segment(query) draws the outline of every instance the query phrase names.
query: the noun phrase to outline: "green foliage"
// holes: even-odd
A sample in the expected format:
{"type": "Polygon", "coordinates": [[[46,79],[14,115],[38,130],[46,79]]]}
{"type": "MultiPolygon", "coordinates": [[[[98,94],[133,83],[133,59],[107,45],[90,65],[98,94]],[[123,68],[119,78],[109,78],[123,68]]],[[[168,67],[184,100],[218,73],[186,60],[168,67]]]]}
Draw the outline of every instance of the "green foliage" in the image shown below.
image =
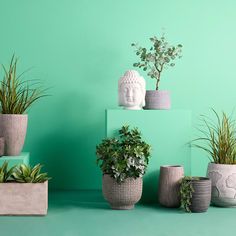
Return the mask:
{"type": "Polygon", "coordinates": [[[185,209],[185,211],[189,213],[191,212],[190,207],[191,203],[192,195],[194,191],[193,184],[192,186],[192,181],[196,180],[200,180],[199,179],[198,177],[193,177],[187,176],[183,178],[182,179],[180,182],[180,193],[181,203],[181,207],[185,209]]]}
{"type": "Polygon", "coordinates": [[[182,45],[178,44],[177,46],[173,46],[169,45],[164,36],[164,35],[162,37],[158,38],[155,36],[151,38],[150,39],[150,40],[152,44],[151,48],[148,50],[147,48],[143,47],[139,47],[137,43],[133,43],[130,45],[136,48],[135,53],[136,51],[136,55],[140,57],[140,61],[136,63],[133,64],[134,67],[142,68],[143,70],[148,72],[147,75],[154,79],[156,79],[156,91],[159,88],[160,76],[164,68],[172,67],[175,66],[174,60],[178,58],[181,58],[182,49],[182,45]]]}
{"type": "Polygon", "coordinates": [[[102,143],[96,146],[97,161],[103,173],[109,175],[114,178],[117,182],[121,182],[130,177],[135,178],[142,177],[145,173],[149,161],[150,153],[150,145],[142,140],[141,134],[137,128],[131,129],[127,126],[123,126],[119,131],[119,136],[116,138],[108,138],[103,140],[102,143]]]}
{"type": "Polygon", "coordinates": [[[40,173],[42,166],[43,165],[38,164],[32,168],[31,167],[24,164],[22,164],[18,167],[15,167],[13,174],[12,172],[12,177],[14,181],[21,183],[41,183],[46,181],[50,179],[47,173],[40,173]]]}
{"type": "Polygon", "coordinates": [[[25,72],[24,72],[17,76],[17,63],[18,61],[13,54],[8,70],[3,64],[2,66],[4,70],[4,75],[3,79],[0,83],[0,95],[1,113],[6,114],[23,114],[35,101],[47,95],[44,94],[45,90],[43,90],[39,87],[35,87],[40,84],[35,81],[32,85],[31,81],[22,81],[21,78],[25,72]]]}
{"type": "Polygon", "coordinates": [[[0,168],[0,183],[4,183],[8,181],[10,178],[13,172],[15,167],[13,167],[8,170],[8,162],[6,161],[5,160],[3,164],[0,168]]]}
{"type": "Polygon", "coordinates": [[[209,156],[210,160],[217,164],[236,164],[236,136],[235,121],[226,115],[223,111],[221,117],[213,108],[212,110],[216,118],[216,122],[212,121],[209,117],[202,116],[203,127],[202,129],[198,129],[203,136],[194,140],[193,145],[194,146],[203,150],[207,152],[209,156]]]}

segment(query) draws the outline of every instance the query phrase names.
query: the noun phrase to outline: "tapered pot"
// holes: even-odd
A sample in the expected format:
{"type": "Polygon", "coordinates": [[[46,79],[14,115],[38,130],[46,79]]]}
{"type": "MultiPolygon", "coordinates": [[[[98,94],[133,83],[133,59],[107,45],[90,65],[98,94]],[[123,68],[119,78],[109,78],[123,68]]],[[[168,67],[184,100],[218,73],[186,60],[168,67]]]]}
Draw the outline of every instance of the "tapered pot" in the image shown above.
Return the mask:
{"type": "Polygon", "coordinates": [[[48,208],[48,180],[43,183],[0,183],[0,215],[46,215],[48,208]]]}
{"type": "Polygon", "coordinates": [[[212,180],[212,196],[211,201],[213,205],[224,207],[236,207],[236,165],[218,164],[213,163],[209,163],[207,172],[207,176],[212,180]]]}
{"type": "Polygon", "coordinates": [[[125,210],[134,208],[134,205],[140,200],[142,193],[142,188],[143,182],[142,178],[136,178],[138,179],[131,178],[127,178],[124,182],[120,183],[117,183],[115,179],[104,173],[103,178],[103,184],[102,188],[104,197],[109,203],[112,209],[114,209],[125,210]]]}
{"type": "Polygon", "coordinates": [[[208,178],[200,177],[199,180],[192,180],[192,185],[194,192],[192,193],[192,197],[190,201],[191,203],[190,207],[191,212],[199,213],[202,212],[206,212],[209,207],[211,200],[211,180],[208,178]]]}
{"type": "Polygon", "coordinates": [[[5,141],[5,153],[3,153],[7,156],[16,156],[20,154],[22,150],[26,136],[28,119],[28,115],[24,114],[25,115],[19,114],[0,114],[0,136],[4,137],[5,141]]]}
{"type": "Polygon", "coordinates": [[[171,104],[170,93],[169,91],[161,90],[147,90],[146,92],[145,101],[145,105],[144,109],[154,109],[152,110],[159,109],[169,109],[171,108],[171,104]]]}
{"type": "Polygon", "coordinates": [[[183,178],[184,174],[184,170],[183,166],[177,165],[171,165],[169,166],[161,166],[160,171],[159,185],[158,192],[159,203],[162,205],[166,207],[180,207],[180,194],[179,196],[180,180],[183,178]]]}

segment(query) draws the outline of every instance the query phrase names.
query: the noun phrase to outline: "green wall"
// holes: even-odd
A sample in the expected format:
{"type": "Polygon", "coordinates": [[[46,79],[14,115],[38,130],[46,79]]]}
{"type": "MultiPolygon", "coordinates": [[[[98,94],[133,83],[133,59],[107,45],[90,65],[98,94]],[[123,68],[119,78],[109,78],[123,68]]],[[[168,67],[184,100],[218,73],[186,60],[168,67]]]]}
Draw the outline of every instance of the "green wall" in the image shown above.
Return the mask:
{"type": "MultiPolygon", "coordinates": [[[[236,33],[235,28],[236,16],[235,12],[236,2],[232,0],[219,1],[203,0],[181,0],[177,1],[165,0],[147,0],[143,1],[123,0],[92,0],[0,0],[0,27],[1,31],[0,48],[0,63],[7,63],[14,51],[20,58],[21,63],[19,69],[23,70],[33,66],[34,68],[26,78],[41,78],[47,86],[52,87],[50,91],[52,96],[44,99],[37,103],[29,112],[29,124],[25,150],[31,152],[32,163],[43,162],[53,179],[50,187],[57,188],[74,188],[78,189],[99,188],[101,183],[100,171],[95,164],[95,146],[105,134],[105,108],[117,108],[117,80],[126,70],[132,68],[132,63],[137,59],[129,43],[136,42],[147,44],[149,36],[158,35],[165,29],[167,38],[174,43],[180,43],[184,45],[183,57],[174,68],[163,73],[161,89],[168,89],[172,91],[172,109],[188,109],[192,110],[194,126],[198,123],[198,114],[208,112],[209,107],[230,111],[234,108],[236,96],[235,90],[236,82],[236,33]]],[[[207,160],[203,153],[193,150],[193,174],[205,174],[207,160]]],[[[148,79],[148,88],[154,88],[153,81],[148,79]]]]}

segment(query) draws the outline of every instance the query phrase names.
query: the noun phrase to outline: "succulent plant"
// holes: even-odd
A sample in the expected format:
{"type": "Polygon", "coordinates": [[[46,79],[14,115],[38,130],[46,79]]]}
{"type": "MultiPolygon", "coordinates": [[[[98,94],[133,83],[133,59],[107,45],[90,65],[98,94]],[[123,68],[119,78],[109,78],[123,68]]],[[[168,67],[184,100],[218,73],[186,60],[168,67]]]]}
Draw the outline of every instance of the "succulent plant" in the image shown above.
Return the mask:
{"type": "Polygon", "coordinates": [[[13,174],[12,172],[12,177],[16,182],[23,183],[41,183],[46,181],[50,179],[47,173],[40,173],[42,166],[41,164],[37,164],[37,165],[31,168],[30,166],[24,164],[20,164],[22,165],[15,167],[13,174]]]}
{"type": "Polygon", "coordinates": [[[13,172],[15,167],[13,167],[8,170],[8,163],[6,160],[0,168],[0,183],[4,183],[8,181],[10,178],[13,172]]]}

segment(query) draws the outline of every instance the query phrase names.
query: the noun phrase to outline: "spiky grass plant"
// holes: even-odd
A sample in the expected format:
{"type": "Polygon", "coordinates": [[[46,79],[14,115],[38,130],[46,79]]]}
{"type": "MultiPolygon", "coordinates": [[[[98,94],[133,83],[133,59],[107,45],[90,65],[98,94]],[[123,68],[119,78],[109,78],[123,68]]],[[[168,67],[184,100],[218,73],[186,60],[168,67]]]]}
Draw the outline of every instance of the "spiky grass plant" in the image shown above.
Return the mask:
{"type": "Polygon", "coordinates": [[[21,183],[42,183],[50,179],[52,178],[49,178],[47,173],[40,173],[42,166],[43,165],[38,164],[32,168],[30,166],[23,164],[21,164],[21,165],[15,168],[13,174],[12,172],[12,177],[14,181],[21,183]]]}
{"type": "Polygon", "coordinates": [[[39,83],[34,80],[23,81],[21,78],[27,71],[17,75],[17,67],[18,59],[13,55],[8,69],[3,64],[2,66],[4,71],[4,75],[3,79],[0,83],[0,94],[1,114],[23,114],[34,102],[43,97],[48,95],[44,94],[46,90],[44,90],[39,87],[39,83]]]}
{"type": "Polygon", "coordinates": [[[0,183],[3,183],[8,182],[13,172],[15,167],[13,165],[13,167],[9,169],[8,166],[8,162],[6,161],[5,160],[3,164],[0,168],[0,183]]]}
{"type": "Polygon", "coordinates": [[[194,146],[203,150],[207,152],[209,156],[210,160],[217,164],[236,164],[236,136],[235,121],[230,118],[232,117],[228,116],[223,111],[221,117],[213,108],[212,110],[216,118],[216,122],[213,122],[209,117],[202,116],[202,120],[205,128],[198,129],[203,136],[194,140],[193,145],[194,146]]]}

